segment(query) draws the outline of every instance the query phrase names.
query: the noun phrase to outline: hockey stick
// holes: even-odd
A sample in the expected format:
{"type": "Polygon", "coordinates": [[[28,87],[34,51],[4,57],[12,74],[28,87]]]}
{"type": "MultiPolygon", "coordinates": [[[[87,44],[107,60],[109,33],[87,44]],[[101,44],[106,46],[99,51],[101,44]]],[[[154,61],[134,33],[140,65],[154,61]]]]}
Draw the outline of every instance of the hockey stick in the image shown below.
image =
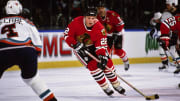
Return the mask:
{"type": "Polygon", "coordinates": [[[111,52],[113,52],[113,48],[111,48],[110,51],[110,57],[112,58],[113,53],[111,52]]]}
{"type": "MultiPolygon", "coordinates": [[[[115,72],[111,70],[107,65],[106,68],[107,69],[111,71],[111,72],[115,74],[118,78],[125,82],[125,83],[136,91],[140,94],[147,100],[154,100],[159,98],[159,95],[157,94],[151,96],[147,96],[137,89],[132,85],[125,80],[115,72]]],[[[92,54],[85,50],[85,53],[91,57],[91,58],[95,60],[99,63],[102,62],[94,56],[92,54]]]]}
{"type": "MultiPolygon", "coordinates": [[[[168,59],[168,64],[170,64],[170,66],[174,66],[175,68],[176,65],[170,62],[168,56],[167,52],[163,49],[163,50],[165,54],[168,59]]],[[[173,62],[173,57],[172,60],[173,62]]]]}
{"type": "MultiPolygon", "coordinates": [[[[173,59],[174,60],[175,60],[178,66],[179,67],[180,67],[180,65],[176,58],[175,57],[170,50],[168,46],[167,49],[173,59]]],[[[174,71],[174,74],[178,74],[180,72],[180,68],[178,68],[174,71]]]]}
{"type": "MultiPolygon", "coordinates": [[[[166,51],[163,49],[164,52],[168,60],[168,64],[171,66],[174,66],[175,68],[175,64],[171,63],[168,57],[169,57],[166,51]]],[[[173,60],[172,59],[172,61],[173,61],[173,60]]]]}

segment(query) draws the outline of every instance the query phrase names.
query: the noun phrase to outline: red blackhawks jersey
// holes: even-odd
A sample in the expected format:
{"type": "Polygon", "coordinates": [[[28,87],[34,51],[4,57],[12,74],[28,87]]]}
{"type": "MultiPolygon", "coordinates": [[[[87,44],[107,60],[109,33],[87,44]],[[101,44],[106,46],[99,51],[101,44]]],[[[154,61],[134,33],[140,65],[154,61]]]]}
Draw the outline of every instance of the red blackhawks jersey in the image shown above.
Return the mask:
{"type": "Polygon", "coordinates": [[[98,20],[103,24],[108,34],[110,34],[114,32],[121,32],[124,27],[124,23],[122,19],[121,20],[120,15],[113,11],[109,10],[107,12],[106,10],[106,15],[104,19],[101,18],[100,15],[97,16],[98,20]]]}
{"type": "Polygon", "coordinates": [[[163,21],[160,28],[161,34],[169,34],[171,30],[172,32],[173,30],[173,32],[178,34],[178,35],[180,39],[180,14],[175,16],[174,16],[167,19],[163,21]]]}
{"type": "Polygon", "coordinates": [[[98,55],[102,54],[100,55],[105,55],[105,50],[107,46],[107,38],[105,30],[102,24],[97,20],[96,21],[96,22],[91,29],[88,29],[85,25],[85,20],[84,16],[81,16],[77,17],[69,24],[64,33],[64,36],[65,40],[70,47],[72,47],[78,42],[84,43],[86,47],[94,45],[96,49],[96,54],[98,55]]]}

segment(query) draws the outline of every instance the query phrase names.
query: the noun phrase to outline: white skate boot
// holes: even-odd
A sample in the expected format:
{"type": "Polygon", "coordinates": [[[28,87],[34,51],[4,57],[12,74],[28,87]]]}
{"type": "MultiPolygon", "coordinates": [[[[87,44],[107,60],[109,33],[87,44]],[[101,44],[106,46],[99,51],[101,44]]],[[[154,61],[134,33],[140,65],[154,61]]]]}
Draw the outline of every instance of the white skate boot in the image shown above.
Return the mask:
{"type": "Polygon", "coordinates": [[[106,84],[103,88],[102,86],[103,91],[109,96],[111,96],[114,92],[112,89],[111,90],[108,84],[106,84]]]}

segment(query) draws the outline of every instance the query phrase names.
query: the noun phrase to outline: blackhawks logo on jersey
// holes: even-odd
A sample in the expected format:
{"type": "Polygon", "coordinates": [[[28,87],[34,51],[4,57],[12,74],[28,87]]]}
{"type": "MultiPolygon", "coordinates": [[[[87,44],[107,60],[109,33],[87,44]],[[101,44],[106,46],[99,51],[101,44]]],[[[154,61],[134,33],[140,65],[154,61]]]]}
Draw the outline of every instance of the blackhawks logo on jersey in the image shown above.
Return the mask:
{"type": "Polygon", "coordinates": [[[105,29],[103,29],[101,30],[102,34],[102,35],[106,35],[106,33],[105,29]]]}
{"type": "Polygon", "coordinates": [[[112,27],[112,25],[108,24],[106,24],[104,25],[106,30],[107,30],[107,32],[111,31],[112,27]]]}
{"type": "Polygon", "coordinates": [[[180,21],[180,17],[178,17],[178,21],[180,21]]]}
{"type": "Polygon", "coordinates": [[[87,46],[92,44],[93,43],[90,38],[90,35],[87,33],[84,34],[79,36],[77,36],[77,41],[83,43],[87,46]]]}
{"type": "Polygon", "coordinates": [[[111,14],[114,16],[116,16],[116,14],[114,13],[111,14]]]}

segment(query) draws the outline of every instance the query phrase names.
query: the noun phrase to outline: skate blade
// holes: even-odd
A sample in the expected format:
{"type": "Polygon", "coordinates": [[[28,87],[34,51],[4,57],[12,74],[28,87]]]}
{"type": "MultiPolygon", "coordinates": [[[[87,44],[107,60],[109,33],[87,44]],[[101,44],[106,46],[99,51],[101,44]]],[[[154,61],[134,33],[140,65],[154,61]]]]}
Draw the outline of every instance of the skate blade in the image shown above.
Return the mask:
{"type": "Polygon", "coordinates": [[[126,96],[126,94],[122,94],[120,95],[126,96]]]}

